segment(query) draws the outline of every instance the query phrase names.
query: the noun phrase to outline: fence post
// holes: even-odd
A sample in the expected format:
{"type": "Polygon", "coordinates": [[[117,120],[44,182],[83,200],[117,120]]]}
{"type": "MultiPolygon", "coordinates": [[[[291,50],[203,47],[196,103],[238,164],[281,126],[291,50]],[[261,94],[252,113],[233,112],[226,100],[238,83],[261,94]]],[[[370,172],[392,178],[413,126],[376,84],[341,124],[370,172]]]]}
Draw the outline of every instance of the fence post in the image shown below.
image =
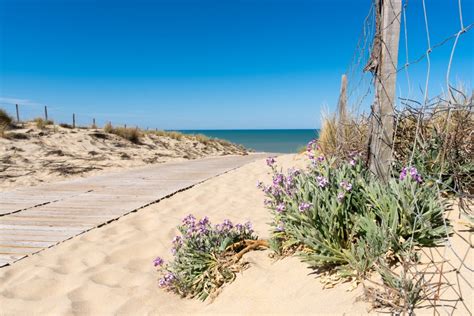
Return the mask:
{"type": "Polygon", "coordinates": [[[48,121],[48,115],[47,106],[44,106],[44,108],[45,120],[48,121]]]}
{"type": "Polygon", "coordinates": [[[337,139],[338,147],[342,145],[344,141],[345,135],[346,113],[347,103],[347,77],[344,73],[341,78],[341,83],[340,94],[338,104],[338,118],[337,135],[337,139]]]}
{"type": "Polygon", "coordinates": [[[390,169],[392,162],[392,152],[394,120],[394,111],[396,92],[396,82],[401,10],[402,6],[402,0],[378,0],[376,22],[377,29],[372,50],[371,60],[369,62],[375,78],[375,100],[372,106],[371,131],[369,142],[369,153],[368,158],[371,171],[384,181],[388,180],[390,169]]]}
{"type": "Polygon", "coordinates": [[[96,121],[94,117],[93,120],[92,128],[97,128],[96,121]]]}
{"type": "Polygon", "coordinates": [[[17,122],[20,122],[19,110],[19,106],[20,105],[16,104],[16,114],[17,122]]]}
{"type": "Polygon", "coordinates": [[[72,127],[75,128],[76,124],[75,113],[73,113],[73,118],[72,116],[73,120],[73,124],[72,127]]]}

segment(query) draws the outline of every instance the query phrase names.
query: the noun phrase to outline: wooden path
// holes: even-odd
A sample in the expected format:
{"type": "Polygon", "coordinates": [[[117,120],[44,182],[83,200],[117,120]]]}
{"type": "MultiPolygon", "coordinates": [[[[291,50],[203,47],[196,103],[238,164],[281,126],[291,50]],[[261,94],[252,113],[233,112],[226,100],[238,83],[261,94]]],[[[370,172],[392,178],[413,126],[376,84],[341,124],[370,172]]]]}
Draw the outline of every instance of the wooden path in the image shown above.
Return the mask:
{"type": "Polygon", "coordinates": [[[157,165],[77,179],[0,193],[0,268],[37,252],[112,221],[124,215],[154,203],[170,195],[199,183],[205,180],[241,166],[249,162],[265,157],[265,154],[254,154],[246,156],[231,156],[157,165]]]}

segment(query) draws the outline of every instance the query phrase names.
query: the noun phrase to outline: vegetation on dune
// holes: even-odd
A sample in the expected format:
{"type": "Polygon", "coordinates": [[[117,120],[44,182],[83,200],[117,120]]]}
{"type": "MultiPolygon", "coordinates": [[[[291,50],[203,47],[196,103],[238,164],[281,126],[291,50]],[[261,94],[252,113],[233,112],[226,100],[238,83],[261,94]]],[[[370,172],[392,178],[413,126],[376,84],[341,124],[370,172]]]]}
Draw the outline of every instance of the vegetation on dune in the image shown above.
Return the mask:
{"type": "Polygon", "coordinates": [[[141,139],[143,135],[141,130],[137,128],[113,127],[111,123],[109,121],[104,127],[104,132],[117,135],[135,144],[139,144],[141,139]]]}
{"type": "Polygon", "coordinates": [[[206,216],[198,221],[193,215],[188,215],[183,220],[181,225],[177,227],[180,235],[173,238],[172,243],[173,259],[166,265],[161,257],[154,259],[154,264],[158,269],[161,275],[158,286],[187,298],[198,298],[202,300],[215,296],[223,285],[233,281],[237,273],[245,268],[245,263],[240,260],[243,254],[251,249],[266,246],[266,242],[257,240],[250,222],[243,224],[234,224],[228,220],[213,226],[206,216]]]}
{"type": "Polygon", "coordinates": [[[13,122],[13,118],[6,112],[6,110],[0,108],[0,137],[5,137],[5,131],[9,128],[10,128],[13,122]]]}
{"type": "Polygon", "coordinates": [[[45,127],[49,125],[53,125],[55,123],[51,120],[46,120],[40,117],[33,119],[33,121],[36,125],[36,127],[40,129],[44,129],[45,127]]]}

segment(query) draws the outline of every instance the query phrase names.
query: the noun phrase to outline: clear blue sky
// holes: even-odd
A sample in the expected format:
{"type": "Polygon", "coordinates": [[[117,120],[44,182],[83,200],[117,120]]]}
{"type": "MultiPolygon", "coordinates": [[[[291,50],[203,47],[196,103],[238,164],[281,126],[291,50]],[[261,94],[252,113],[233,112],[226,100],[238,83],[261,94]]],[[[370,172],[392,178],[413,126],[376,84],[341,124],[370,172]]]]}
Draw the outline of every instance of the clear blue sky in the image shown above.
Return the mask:
{"type": "MultiPolygon", "coordinates": [[[[42,114],[41,104],[50,106],[50,115],[58,121],[69,121],[71,112],[78,112],[79,122],[88,123],[93,116],[100,122],[108,121],[168,129],[297,128],[318,128],[323,107],[334,108],[337,99],[341,74],[348,69],[371,0],[252,0],[214,0],[125,1],[53,0],[0,0],[0,106],[12,111],[14,103],[19,101],[26,116],[38,116],[42,114]]],[[[428,0],[428,13],[433,44],[458,30],[459,22],[456,1],[428,0]]],[[[460,79],[472,87],[474,80],[473,59],[473,29],[461,39],[455,57],[452,74],[453,81],[460,79]]],[[[427,46],[420,0],[410,0],[408,23],[411,60],[420,55],[427,46]]],[[[452,42],[433,53],[431,87],[438,92],[445,84],[444,75],[452,42]]],[[[424,85],[426,62],[413,66],[412,76],[415,90],[424,85]]],[[[474,23],[474,0],[464,0],[464,24],[474,23]]],[[[405,57],[401,52],[401,64],[405,57]]]]}

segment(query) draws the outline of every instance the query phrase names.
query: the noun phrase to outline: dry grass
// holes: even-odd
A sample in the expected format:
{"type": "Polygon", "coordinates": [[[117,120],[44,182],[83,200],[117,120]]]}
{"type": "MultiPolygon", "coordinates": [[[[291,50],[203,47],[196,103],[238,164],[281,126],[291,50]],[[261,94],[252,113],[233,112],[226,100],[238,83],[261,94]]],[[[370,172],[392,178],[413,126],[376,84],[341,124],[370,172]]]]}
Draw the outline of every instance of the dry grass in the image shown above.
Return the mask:
{"type": "Polygon", "coordinates": [[[329,115],[324,115],[322,128],[319,134],[318,143],[323,154],[327,156],[341,158],[341,159],[346,158],[356,153],[366,156],[367,147],[368,119],[363,116],[357,117],[348,115],[344,118],[340,118],[334,114],[329,115]]]}
{"type": "Polygon", "coordinates": [[[11,126],[13,122],[13,118],[3,109],[0,108],[0,137],[5,137],[5,133],[11,126]]]}
{"type": "Polygon", "coordinates": [[[42,129],[46,128],[46,126],[51,125],[55,124],[54,123],[52,120],[45,120],[42,118],[40,117],[36,117],[38,118],[33,119],[33,121],[36,125],[37,128],[42,129]]]}
{"type": "Polygon", "coordinates": [[[117,135],[133,143],[138,144],[140,143],[141,138],[143,134],[140,129],[136,128],[115,127],[114,128],[110,122],[104,126],[104,132],[117,135]]]}

